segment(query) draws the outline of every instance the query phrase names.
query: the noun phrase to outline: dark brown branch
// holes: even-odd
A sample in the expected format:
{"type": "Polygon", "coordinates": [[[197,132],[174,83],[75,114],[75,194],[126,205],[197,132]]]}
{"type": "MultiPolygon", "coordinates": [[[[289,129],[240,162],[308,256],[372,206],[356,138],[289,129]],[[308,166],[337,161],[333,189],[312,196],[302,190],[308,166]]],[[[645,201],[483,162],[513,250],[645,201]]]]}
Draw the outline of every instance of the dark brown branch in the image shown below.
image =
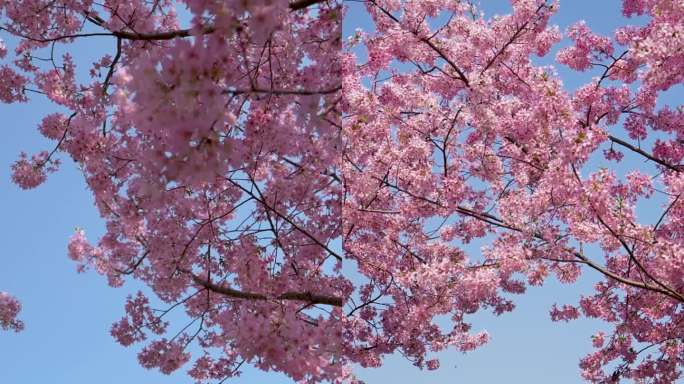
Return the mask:
{"type": "Polygon", "coordinates": [[[608,135],[609,139],[613,142],[626,148],[642,156],[663,166],[673,171],[678,172],[683,170],[684,166],[680,165],[673,165],[663,160],[658,158],[647,152],[633,145],[614,136],[608,135]]]}
{"type": "MultiPolygon", "coordinates": [[[[122,31],[115,31],[110,34],[123,39],[147,41],[164,40],[170,40],[175,38],[179,38],[192,36],[192,29],[184,29],[180,30],[174,30],[165,32],[147,33],[141,33],[122,31]]],[[[212,26],[208,26],[197,31],[196,35],[212,34],[216,29],[212,26]]]]}
{"type": "Polygon", "coordinates": [[[305,9],[313,5],[324,2],[324,0],[296,0],[298,1],[294,1],[289,4],[289,8],[293,11],[305,9]]]}
{"type": "Polygon", "coordinates": [[[680,194],[676,196],[676,197],[668,206],[664,211],[655,225],[653,230],[656,231],[667,215],[673,207],[678,201],[681,196],[681,194],[680,194]]]}
{"type": "Polygon", "coordinates": [[[421,38],[420,40],[425,43],[443,59],[447,62],[452,69],[457,73],[459,79],[464,83],[466,87],[470,87],[469,81],[465,75],[460,69],[442,50],[429,40],[426,38],[421,38]]]}
{"type": "Polygon", "coordinates": [[[339,91],[343,88],[339,85],[332,88],[319,90],[298,90],[276,89],[267,89],[257,88],[245,90],[228,90],[224,92],[226,93],[235,95],[250,94],[260,94],[283,95],[299,95],[303,96],[312,95],[321,95],[334,93],[339,91]]]}
{"type": "Polygon", "coordinates": [[[608,277],[619,282],[632,287],[644,289],[660,293],[681,302],[684,302],[684,296],[683,296],[677,292],[664,289],[660,287],[645,283],[625,278],[614,273],[595,263],[582,254],[577,252],[572,252],[575,257],[579,259],[581,263],[585,264],[608,277]]]}
{"type": "MultiPolygon", "coordinates": [[[[190,274],[194,282],[210,291],[234,298],[250,300],[269,300],[268,296],[258,293],[241,291],[223,285],[219,285],[201,278],[191,273],[190,274]]],[[[290,291],[273,298],[277,300],[284,300],[301,301],[313,304],[321,304],[341,307],[344,301],[339,297],[322,295],[309,292],[298,292],[290,291]]]]}

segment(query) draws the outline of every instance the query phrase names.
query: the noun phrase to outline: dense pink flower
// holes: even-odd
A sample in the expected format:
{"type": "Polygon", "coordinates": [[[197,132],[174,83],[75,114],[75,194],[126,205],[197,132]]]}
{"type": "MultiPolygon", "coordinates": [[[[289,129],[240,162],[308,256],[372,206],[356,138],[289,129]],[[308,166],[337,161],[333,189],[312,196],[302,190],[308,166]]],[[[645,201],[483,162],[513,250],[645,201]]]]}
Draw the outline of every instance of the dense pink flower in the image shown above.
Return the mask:
{"type": "Polygon", "coordinates": [[[31,189],[36,187],[43,183],[47,178],[47,173],[55,172],[58,169],[59,161],[50,159],[47,150],[32,156],[29,160],[27,153],[21,152],[19,159],[12,166],[12,180],[23,189],[31,189]]]}
{"type": "Polygon", "coordinates": [[[21,310],[21,305],[16,298],[4,292],[0,292],[0,329],[19,331],[23,330],[24,326],[23,322],[16,318],[21,310]]]}
{"type": "MultiPolygon", "coordinates": [[[[107,228],[102,238],[90,244],[81,229],[69,241],[68,253],[82,271],[90,267],[117,287],[132,279],[146,288],[126,301],[124,316],[111,327],[112,336],[123,346],[145,343],[138,357],[142,366],[170,374],[192,360],[190,375],[201,383],[237,375],[244,361],[264,370],[276,370],[299,382],[355,382],[352,366],[378,367],[386,355],[398,352],[421,368],[438,369],[439,361],[427,357],[449,348],[467,352],[487,343],[488,333],[473,333],[468,315],[487,309],[498,315],[515,309],[511,294],[524,294],[528,285],[543,286],[549,276],[572,285],[585,270],[600,274],[599,283],[575,305],[561,303],[550,309],[552,320],[567,321],[584,316],[607,322],[606,330],[592,338],[594,350],[580,361],[583,378],[599,383],[628,379],[672,384],[681,374],[684,356],[679,325],[684,318],[684,220],[684,130],[681,107],[661,107],[663,93],[684,82],[684,2],[664,0],[624,0],[624,15],[643,15],[642,25],[617,28],[613,38],[598,35],[582,22],[568,28],[571,45],[558,51],[557,62],[577,71],[595,70],[596,76],[570,92],[552,66],[539,66],[533,56],[546,56],[562,36],[549,21],[559,4],[540,0],[514,0],[509,15],[486,18],[470,2],[377,0],[365,3],[375,28],[357,33],[348,43],[366,51],[360,58],[343,46],[341,1],[181,1],[191,13],[190,29],[181,29],[172,0],[154,2],[110,0],[102,2],[41,2],[40,7],[0,1],[1,29],[18,39],[13,63],[0,65],[0,102],[28,101],[37,90],[64,112],[46,116],[37,129],[55,144],[54,151],[21,156],[12,167],[13,181],[26,190],[37,186],[58,166],[57,156],[68,156],[78,164],[107,228]],[[64,54],[47,65],[38,58],[53,41],[67,52],[79,35],[94,30],[110,35],[117,51],[104,54],[89,65],[64,54]],[[472,252],[468,244],[485,241],[480,252],[472,252]],[[436,326],[436,319],[449,319],[449,327],[436,326]],[[644,204],[659,212],[643,213],[644,204]]],[[[6,298],[7,327],[14,328],[18,302],[6,298]]]]}
{"type": "Polygon", "coordinates": [[[48,115],[44,117],[40,124],[38,128],[41,133],[47,138],[51,139],[56,140],[60,139],[65,133],[67,129],[67,118],[62,114],[58,113],[54,113],[48,115]]]}
{"type": "MultiPolygon", "coordinates": [[[[18,102],[27,100],[25,95],[24,88],[28,82],[28,79],[18,73],[13,69],[5,64],[0,67],[0,78],[3,80],[0,83],[0,102],[7,103],[18,102]]],[[[0,53],[4,52],[4,46],[0,46],[0,53]]]]}
{"type": "Polygon", "coordinates": [[[433,359],[432,360],[428,360],[426,363],[427,368],[430,370],[434,370],[438,369],[440,365],[439,360],[433,359]]]}
{"type": "Polygon", "coordinates": [[[584,22],[578,22],[570,27],[567,33],[569,38],[573,41],[574,45],[568,48],[561,50],[556,57],[559,62],[577,70],[583,71],[589,69],[592,65],[593,60],[599,61],[606,57],[609,57],[613,52],[613,47],[609,38],[596,35],[590,29],[584,22]]]}

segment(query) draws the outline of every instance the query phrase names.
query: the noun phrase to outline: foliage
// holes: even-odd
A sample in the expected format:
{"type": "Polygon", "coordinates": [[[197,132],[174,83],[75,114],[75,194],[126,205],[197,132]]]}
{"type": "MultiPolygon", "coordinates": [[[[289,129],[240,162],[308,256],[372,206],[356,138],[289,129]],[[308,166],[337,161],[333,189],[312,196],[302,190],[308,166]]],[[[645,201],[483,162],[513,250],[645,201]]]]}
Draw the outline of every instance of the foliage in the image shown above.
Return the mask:
{"type": "MultiPolygon", "coordinates": [[[[512,14],[486,19],[470,2],[365,0],[376,29],[357,32],[343,49],[341,36],[342,4],[335,1],[185,1],[192,15],[191,28],[181,30],[173,1],[1,0],[2,30],[18,41],[13,63],[1,66],[0,101],[29,103],[34,93],[51,100],[65,112],[45,116],[38,131],[57,143],[53,150],[22,156],[13,166],[13,181],[24,189],[36,187],[60,167],[56,153],[67,153],[81,168],[108,230],[95,245],[79,229],[69,242],[69,255],[83,270],[93,268],[116,287],[131,279],[144,283],[168,309],[152,310],[149,293],[138,293],[127,300],[125,316],[112,326],[112,334],[121,345],[147,342],[138,357],[142,366],[170,373],[192,360],[189,374],[200,383],[237,375],[244,361],[304,381],[355,382],[351,365],[380,366],[384,355],[399,352],[419,367],[439,368],[429,354],[452,346],[466,352],[487,342],[487,334],[472,334],[466,316],[484,308],[500,314],[515,308],[508,293],[522,294],[528,285],[542,285],[550,274],[570,285],[587,269],[605,278],[576,306],[553,307],[550,316],[557,321],[593,316],[613,325],[611,334],[598,333],[592,338],[595,351],[581,360],[582,376],[590,382],[674,382],[681,374],[684,352],[680,323],[684,316],[684,205],[679,197],[684,191],[684,126],[681,107],[657,106],[658,97],[684,80],[684,2],[664,0],[623,0],[623,14],[647,16],[645,25],[620,27],[613,37],[599,36],[580,21],[565,33],[573,43],[556,54],[556,62],[579,72],[600,68],[603,74],[570,93],[552,67],[535,65],[533,57],[545,57],[564,35],[548,21],[560,4],[541,0],[512,0],[512,14]],[[116,50],[88,67],[66,54],[57,58],[54,47],[71,47],[81,39],[109,39],[116,50]],[[167,330],[166,313],[182,307],[190,321],[177,335],[167,330]],[[636,212],[638,203],[662,200],[658,222],[648,223],[636,212]],[[481,259],[465,250],[476,238],[488,241],[481,259]],[[78,81],[77,64],[90,70],[88,81],[78,81]],[[365,63],[352,52],[358,44],[368,51],[365,63]],[[451,328],[440,328],[433,320],[447,315],[451,328]],[[650,164],[622,161],[626,155],[650,164]]],[[[20,330],[18,301],[3,293],[0,297],[0,326],[20,330]]]]}

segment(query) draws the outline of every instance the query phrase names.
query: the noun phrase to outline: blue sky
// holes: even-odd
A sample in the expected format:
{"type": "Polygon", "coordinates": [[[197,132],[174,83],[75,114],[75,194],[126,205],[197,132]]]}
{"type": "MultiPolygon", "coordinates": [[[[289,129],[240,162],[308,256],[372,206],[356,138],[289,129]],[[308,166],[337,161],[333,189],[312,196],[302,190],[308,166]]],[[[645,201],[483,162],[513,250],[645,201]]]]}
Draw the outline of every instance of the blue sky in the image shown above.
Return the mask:
{"type": "MultiPolygon", "coordinates": [[[[16,384],[33,383],[117,383],[173,384],[193,382],[182,371],[169,377],[140,367],[136,358],[137,348],[121,348],[109,335],[109,325],[122,315],[125,296],[138,288],[133,284],[119,289],[109,288],[103,278],[92,273],[76,274],[74,265],[66,255],[66,244],[76,226],[86,229],[89,238],[94,241],[103,231],[103,224],[93,204],[92,198],[75,166],[66,158],[61,171],[51,176],[44,185],[33,191],[22,191],[10,182],[9,167],[22,149],[30,153],[52,148],[53,144],[43,139],[36,130],[39,119],[54,108],[37,96],[31,104],[0,105],[0,127],[4,136],[0,143],[0,237],[2,266],[0,270],[0,290],[9,291],[21,299],[24,306],[22,317],[27,326],[23,334],[0,333],[0,383],[16,384]]],[[[487,329],[492,339],[487,346],[466,355],[450,351],[442,354],[442,368],[436,372],[420,371],[398,356],[389,357],[381,369],[358,370],[359,377],[370,383],[496,383],[500,382],[549,383],[575,383],[580,382],[577,365],[579,358],[590,350],[590,336],[604,326],[598,321],[582,320],[565,324],[553,324],[547,312],[553,303],[575,303],[580,293],[589,293],[597,276],[589,272],[574,286],[562,286],[552,281],[543,288],[530,289],[526,295],[516,297],[517,310],[497,318],[486,313],[471,317],[475,330],[487,329]]],[[[564,28],[582,18],[595,30],[608,34],[622,22],[619,0],[565,0],[552,22],[564,28]]],[[[266,373],[247,368],[243,377],[233,380],[239,383],[289,383],[283,375],[266,373]]],[[[345,24],[345,37],[357,27],[370,28],[359,4],[351,3],[345,24]]],[[[558,68],[568,88],[574,88],[588,80],[592,74],[578,75],[563,68],[558,68]]],[[[89,58],[103,47],[100,40],[81,45],[73,55],[78,59],[89,58]]],[[[509,8],[506,0],[484,0],[483,5],[487,14],[504,13],[509,8]]]]}

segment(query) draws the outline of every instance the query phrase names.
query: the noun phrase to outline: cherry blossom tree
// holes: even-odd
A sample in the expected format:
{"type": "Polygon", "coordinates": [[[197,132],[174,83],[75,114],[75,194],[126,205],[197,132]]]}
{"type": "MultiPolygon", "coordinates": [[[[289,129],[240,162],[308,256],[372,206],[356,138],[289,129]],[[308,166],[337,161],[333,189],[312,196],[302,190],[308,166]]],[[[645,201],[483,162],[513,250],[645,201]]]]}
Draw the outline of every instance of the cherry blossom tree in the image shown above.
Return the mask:
{"type": "Polygon", "coordinates": [[[544,57],[563,34],[547,22],[558,7],[559,3],[531,0],[512,1],[512,14],[486,19],[468,2],[438,1],[410,2],[371,0],[365,2],[377,29],[372,32],[359,31],[350,41],[365,46],[369,60],[358,65],[356,57],[346,53],[344,83],[344,173],[347,185],[344,215],[346,256],[366,265],[382,260],[383,269],[366,270],[379,285],[398,283],[409,290],[393,290],[395,322],[408,331],[407,340],[420,340],[415,357],[420,359],[425,348],[460,343],[428,328],[434,315],[449,313],[457,326],[465,315],[488,305],[498,314],[514,307],[499,292],[522,293],[527,285],[542,285],[550,273],[565,283],[573,283],[585,269],[603,275],[592,296],[582,297],[578,306],[564,305],[551,308],[552,320],[568,320],[583,316],[602,319],[613,326],[611,334],[598,333],[592,338],[595,351],[580,362],[584,379],[602,384],[631,378],[637,382],[673,383],[680,376],[684,353],[680,323],[684,316],[683,247],[681,236],[684,129],[681,106],[657,107],[658,97],[684,81],[684,2],[625,0],[622,10],[626,16],[641,15],[649,18],[645,25],[620,27],[612,38],[597,35],[581,22],[570,27],[566,35],[573,44],[557,53],[556,62],[577,71],[598,71],[598,75],[572,93],[566,90],[553,67],[535,65],[533,57],[544,57]],[[480,237],[488,241],[480,259],[464,252],[464,245],[480,237]],[[636,211],[639,204],[662,210],[651,223],[636,211]],[[624,156],[633,157],[630,163],[620,163],[624,156]]]}
{"type": "MultiPolygon", "coordinates": [[[[20,188],[35,188],[60,167],[58,153],[69,155],[82,171],[108,231],[97,243],[90,243],[81,229],[69,241],[68,254],[83,270],[93,268],[116,287],[133,278],[149,289],[131,296],[125,305],[125,316],[111,327],[112,336],[123,345],[147,342],[138,357],[142,366],[170,373],[190,361],[190,376],[207,383],[234,375],[245,360],[261,368],[282,371],[295,379],[342,380],[350,371],[341,344],[345,339],[342,306],[354,287],[338,273],[342,251],[332,243],[340,237],[342,189],[336,170],[340,145],[340,114],[337,110],[340,94],[341,5],[334,1],[132,1],[0,1],[1,31],[15,43],[13,60],[3,65],[0,97],[5,102],[29,102],[35,97],[48,97],[62,112],[46,115],[37,129],[46,137],[55,141],[55,147],[34,155],[23,154],[12,167],[14,181],[20,188]],[[79,62],[68,52],[85,39],[98,39],[113,49],[92,64],[79,62]],[[186,313],[187,324],[167,324],[167,314],[174,310],[186,313]],[[190,28],[182,28],[176,9],[188,9],[190,28]]],[[[15,315],[17,304],[11,300],[7,315],[15,315]]]]}
{"type": "MultiPolygon", "coordinates": [[[[110,328],[115,339],[124,346],[143,342],[140,365],[169,373],[185,365],[196,382],[219,381],[238,374],[243,362],[265,370],[278,370],[301,382],[354,382],[352,366],[379,367],[384,356],[398,352],[420,368],[437,369],[440,363],[431,354],[451,347],[467,352],[487,342],[487,333],[471,333],[467,315],[486,308],[499,315],[515,308],[509,293],[522,294],[528,285],[543,285],[550,273],[569,285],[584,271],[602,275],[593,295],[550,309],[553,321],[595,316],[612,325],[612,332],[593,335],[595,351],[580,361],[583,377],[590,382],[673,382],[680,376],[684,353],[680,323],[684,301],[683,190],[684,127],[681,107],[658,106],[657,99],[684,80],[684,2],[664,0],[624,0],[623,14],[646,16],[646,24],[619,28],[612,37],[600,36],[579,22],[565,33],[573,44],[556,54],[556,64],[599,75],[575,91],[567,91],[553,67],[536,65],[564,35],[548,21],[560,4],[541,0],[512,0],[512,13],[488,19],[471,2],[447,0],[413,1],[365,0],[376,29],[358,32],[342,47],[343,3],[334,0],[168,1],[0,0],[0,32],[16,41],[12,62],[2,45],[0,101],[27,102],[45,96],[63,111],[45,116],[37,129],[56,146],[34,155],[22,154],[12,167],[14,183],[26,189],[38,186],[60,166],[58,154],[68,154],[80,167],[108,230],[95,244],[79,229],[70,240],[67,252],[81,270],[96,269],[114,288],[134,279],[147,287],[127,299],[124,317],[110,328]],[[67,52],[85,38],[109,41],[114,51],[91,64],[78,62],[67,52]],[[638,206],[662,206],[657,221],[648,222],[638,206]],[[176,9],[185,5],[191,15],[190,28],[182,28],[176,9]],[[475,239],[487,240],[481,255],[466,251],[475,239]],[[167,321],[172,310],[185,312],[185,324],[167,321]],[[368,50],[367,62],[351,52],[356,44],[368,50]],[[447,317],[449,327],[438,326],[434,319],[447,317]],[[88,80],[79,80],[79,69],[87,70],[88,80]]],[[[19,302],[0,293],[0,327],[19,330],[19,302]]]]}

